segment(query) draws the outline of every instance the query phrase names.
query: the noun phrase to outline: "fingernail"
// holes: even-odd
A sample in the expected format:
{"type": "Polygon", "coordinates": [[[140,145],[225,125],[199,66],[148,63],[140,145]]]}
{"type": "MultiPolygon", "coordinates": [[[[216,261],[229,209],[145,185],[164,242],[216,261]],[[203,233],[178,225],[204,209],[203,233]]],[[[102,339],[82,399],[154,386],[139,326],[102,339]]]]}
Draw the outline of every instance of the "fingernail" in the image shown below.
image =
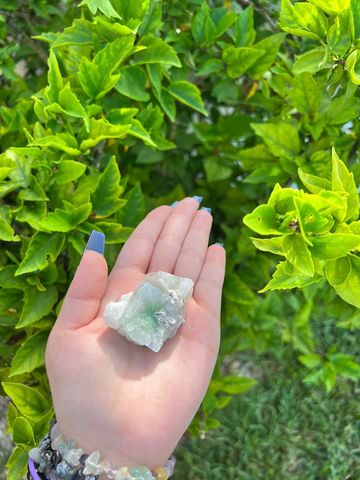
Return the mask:
{"type": "Polygon", "coordinates": [[[91,233],[85,248],[85,252],[89,250],[98,252],[102,255],[104,254],[105,240],[105,235],[102,233],[95,230],[94,229],[91,233]]]}
{"type": "Polygon", "coordinates": [[[204,197],[200,196],[195,195],[191,198],[193,198],[200,204],[203,198],[204,197]]]}
{"type": "Polygon", "coordinates": [[[203,210],[208,212],[211,213],[212,209],[207,207],[201,207],[200,211],[201,210],[203,210]]]}
{"type": "Polygon", "coordinates": [[[224,244],[222,242],[219,242],[215,243],[215,245],[220,245],[218,246],[224,247],[224,244]]]}
{"type": "Polygon", "coordinates": [[[174,207],[179,203],[179,201],[175,201],[169,206],[174,207]]]}

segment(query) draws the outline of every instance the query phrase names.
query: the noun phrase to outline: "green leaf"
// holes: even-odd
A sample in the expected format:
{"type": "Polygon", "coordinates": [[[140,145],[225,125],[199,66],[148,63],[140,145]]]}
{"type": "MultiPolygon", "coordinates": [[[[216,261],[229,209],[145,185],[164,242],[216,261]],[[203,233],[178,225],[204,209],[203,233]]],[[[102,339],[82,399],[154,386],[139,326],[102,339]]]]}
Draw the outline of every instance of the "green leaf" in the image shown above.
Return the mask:
{"type": "Polygon", "coordinates": [[[29,458],[28,452],[24,450],[20,447],[16,446],[12,453],[7,461],[6,465],[8,472],[7,480],[18,480],[26,475],[29,458]]]}
{"type": "Polygon", "coordinates": [[[280,25],[285,32],[295,35],[317,40],[319,39],[318,30],[319,32],[319,21],[313,8],[318,9],[314,5],[312,9],[308,3],[297,3],[293,6],[290,0],[281,0],[280,25]],[[297,11],[293,8],[297,5],[297,11]],[[304,18],[301,13],[305,14],[304,18]],[[305,12],[301,12],[301,10],[305,10],[305,12]]]}
{"type": "MultiPolygon", "coordinates": [[[[118,221],[125,226],[132,227],[136,227],[141,220],[143,219],[145,211],[145,205],[144,198],[141,187],[139,182],[124,196],[127,201],[125,205],[118,211],[117,216],[118,221]]],[[[0,273],[1,276],[1,270],[0,273]]]]}
{"type": "Polygon", "coordinates": [[[303,171],[299,168],[298,170],[298,174],[300,179],[306,188],[312,193],[316,194],[323,190],[331,190],[331,183],[329,180],[309,174],[303,171]]]}
{"type": "Polygon", "coordinates": [[[16,352],[15,356],[12,361],[9,377],[25,373],[30,372],[36,368],[43,365],[45,361],[45,353],[49,332],[44,330],[42,330],[27,338],[25,341],[16,352]]]}
{"type": "Polygon", "coordinates": [[[248,74],[255,79],[260,79],[265,72],[267,72],[274,62],[277,55],[280,47],[286,36],[286,34],[282,33],[276,33],[278,34],[271,35],[262,40],[254,45],[254,48],[260,51],[264,51],[264,52],[251,67],[247,69],[248,74]]]}
{"type": "Polygon", "coordinates": [[[77,147],[77,143],[75,137],[70,134],[66,133],[58,133],[55,135],[50,135],[46,136],[36,139],[31,143],[29,143],[30,146],[51,147],[69,154],[70,155],[80,155],[80,151],[77,147]]]}
{"type": "Polygon", "coordinates": [[[120,69],[120,78],[115,87],[118,92],[130,98],[143,102],[147,102],[150,98],[149,94],[146,91],[146,83],[147,79],[146,74],[142,68],[137,66],[128,66],[120,69]]]}
{"type": "Polygon", "coordinates": [[[341,56],[345,55],[349,48],[352,42],[353,32],[353,20],[352,15],[350,10],[346,10],[335,17],[333,25],[329,29],[327,33],[327,42],[333,55],[341,56]]]}
{"type": "Polygon", "coordinates": [[[101,98],[114,87],[120,78],[120,74],[112,74],[115,69],[132,53],[137,49],[134,46],[134,35],[119,38],[110,43],[107,43],[105,47],[96,54],[91,62],[85,57],[82,58],[79,69],[78,76],[81,85],[84,91],[90,98],[97,99],[101,98]]]}
{"type": "Polygon", "coordinates": [[[252,45],[254,41],[256,36],[256,32],[254,28],[254,10],[252,4],[239,13],[233,27],[236,47],[247,47],[252,45]]]}
{"type": "Polygon", "coordinates": [[[96,145],[101,141],[108,138],[124,138],[131,127],[131,124],[121,125],[114,125],[109,122],[105,119],[98,119],[90,118],[90,131],[88,135],[88,138],[82,141],[80,146],[81,150],[85,150],[91,148],[96,145]]]}
{"type": "Polygon", "coordinates": [[[322,370],[323,374],[323,381],[325,384],[327,392],[331,391],[331,389],[335,386],[336,382],[336,371],[331,363],[327,362],[324,366],[322,370]]]}
{"type": "Polygon", "coordinates": [[[294,77],[293,87],[290,91],[289,97],[291,102],[298,111],[300,113],[312,113],[316,112],[320,104],[322,92],[321,88],[313,77],[310,72],[304,72],[294,77]]]}
{"type": "Polygon", "coordinates": [[[9,402],[8,405],[8,409],[6,418],[7,420],[7,427],[5,432],[3,433],[8,434],[12,433],[13,424],[17,415],[17,410],[13,403],[9,402]]]}
{"type": "Polygon", "coordinates": [[[14,230],[13,229],[4,219],[0,217],[0,240],[11,242],[15,242],[20,240],[19,236],[15,234],[14,230]]]}
{"type": "Polygon", "coordinates": [[[233,172],[233,168],[222,159],[216,156],[208,156],[204,162],[204,168],[208,182],[215,182],[227,179],[231,176],[233,172]]]}
{"type": "Polygon", "coordinates": [[[262,235],[284,235],[278,228],[278,224],[277,215],[273,207],[269,205],[260,205],[251,213],[246,215],[243,220],[244,224],[249,228],[262,235]]]}
{"type": "Polygon", "coordinates": [[[191,28],[191,32],[194,38],[195,42],[199,45],[205,43],[213,43],[216,35],[216,27],[210,15],[210,10],[208,4],[204,1],[201,6],[201,7],[194,16],[192,21],[191,28]]]}
{"type": "Polygon", "coordinates": [[[194,72],[196,76],[207,76],[211,74],[212,73],[216,73],[220,72],[223,68],[223,62],[219,59],[211,58],[207,60],[201,65],[201,66],[198,71],[194,72]]]}
{"type": "Polygon", "coordinates": [[[57,165],[57,170],[53,178],[57,184],[61,185],[72,182],[82,176],[86,169],[86,165],[82,163],[76,161],[70,160],[63,160],[57,165]]]}
{"type": "Polygon", "coordinates": [[[338,258],[343,257],[353,250],[360,250],[360,236],[356,235],[341,233],[330,233],[332,234],[312,237],[313,247],[310,248],[311,254],[323,260],[334,260],[338,258]]]}
{"type": "Polygon", "coordinates": [[[48,402],[39,391],[34,388],[19,383],[11,382],[1,382],[5,392],[24,416],[35,421],[40,420],[49,408],[48,402]]]}
{"type": "Polygon", "coordinates": [[[159,92],[155,89],[154,92],[155,96],[159,102],[163,110],[172,122],[175,122],[176,116],[176,104],[173,96],[169,93],[167,89],[161,87],[159,92]]]}
{"type": "MultiPolygon", "coordinates": [[[[52,44],[53,48],[61,46],[76,45],[92,45],[93,41],[92,24],[84,19],[74,19],[72,25],[64,29],[62,33],[56,36],[56,38],[52,44]]],[[[33,38],[37,38],[35,35],[33,38]]]]}
{"type": "Polygon", "coordinates": [[[227,73],[230,78],[236,78],[246,72],[253,65],[257,62],[259,58],[265,54],[265,50],[247,47],[234,47],[232,46],[227,48],[223,52],[222,57],[227,66],[227,73]]]}
{"type": "Polygon", "coordinates": [[[96,227],[102,231],[106,235],[106,244],[114,244],[125,243],[128,239],[134,228],[124,226],[120,224],[116,223],[111,223],[108,221],[96,222],[96,227]]]}
{"type": "Polygon", "coordinates": [[[143,0],[134,2],[133,0],[112,0],[113,5],[115,5],[116,9],[127,23],[130,19],[143,19],[145,16],[149,8],[149,0],[143,0]]]}
{"type": "Polygon", "coordinates": [[[57,59],[53,49],[50,49],[48,61],[48,68],[49,66],[48,75],[48,82],[49,84],[47,92],[49,99],[53,102],[57,102],[58,100],[59,93],[63,87],[63,80],[60,71],[57,59]]]}
{"type": "Polygon", "coordinates": [[[200,90],[193,84],[186,81],[183,80],[179,81],[173,82],[168,85],[167,89],[171,95],[175,97],[180,102],[203,114],[203,115],[208,116],[208,112],[206,110],[202,99],[200,90]]]}
{"type": "Polygon", "coordinates": [[[84,108],[75,94],[72,92],[71,87],[69,81],[59,93],[59,104],[65,113],[71,116],[79,118],[83,118],[87,120],[87,115],[84,108]]]}
{"type": "Polygon", "coordinates": [[[256,301],[256,297],[254,293],[239,277],[239,276],[233,273],[231,273],[226,276],[224,287],[224,293],[227,299],[231,301],[241,305],[245,305],[254,304],[256,301]]]}
{"type": "Polygon", "coordinates": [[[18,289],[23,290],[26,285],[23,281],[22,279],[15,277],[15,272],[18,266],[14,265],[8,265],[1,268],[0,269],[0,284],[2,288],[11,289],[18,289]]]}
{"type": "Polygon", "coordinates": [[[29,446],[34,447],[36,443],[35,440],[33,430],[30,423],[23,417],[18,416],[14,421],[13,430],[13,440],[15,444],[20,444],[29,446]]]}
{"type": "Polygon", "coordinates": [[[82,0],[82,1],[79,5],[79,6],[86,5],[94,16],[97,12],[97,10],[99,10],[105,15],[109,18],[115,17],[116,18],[121,19],[121,17],[116,11],[109,0],[82,0]]]}
{"type": "Polygon", "coordinates": [[[263,293],[269,290],[280,290],[296,288],[303,288],[314,283],[319,282],[322,278],[321,276],[316,274],[312,277],[304,274],[297,270],[298,273],[290,274],[286,273],[287,267],[287,262],[282,262],[277,265],[276,270],[272,278],[269,282],[259,293],[263,293]]]}
{"type": "Polygon", "coordinates": [[[351,80],[354,84],[359,85],[360,85],[360,50],[355,49],[347,58],[346,61],[346,68],[349,74],[351,80]]]}
{"type": "Polygon", "coordinates": [[[257,380],[251,378],[245,377],[241,377],[233,376],[229,375],[212,381],[212,386],[217,390],[223,391],[223,392],[231,394],[238,394],[243,393],[247,391],[258,383],[257,380]]]}
{"type": "Polygon", "coordinates": [[[315,73],[325,67],[328,57],[328,53],[324,47],[319,47],[308,51],[301,55],[297,56],[295,61],[293,65],[293,74],[299,74],[305,72],[315,73]]]}
{"type": "Polygon", "coordinates": [[[309,0],[312,4],[317,5],[322,10],[326,13],[330,15],[336,15],[349,8],[350,6],[350,0],[309,0]]]}
{"type": "Polygon", "coordinates": [[[332,150],[332,174],[331,178],[332,186],[332,190],[335,192],[344,192],[348,194],[347,202],[348,206],[344,221],[350,220],[357,220],[359,216],[359,196],[354,179],[353,173],[350,173],[343,162],[339,158],[334,148],[332,150]]]}
{"type": "Polygon", "coordinates": [[[283,243],[283,237],[275,237],[267,239],[263,239],[250,237],[250,239],[256,248],[262,251],[269,252],[277,255],[281,255],[284,256],[283,243]]]}
{"type": "Polygon", "coordinates": [[[351,7],[354,24],[354,39],[357,40],[360,38],[360,0],[351,0],[351,7]]]}
{"type": "Polygon", "coordinates": [[[121,176],[116,159],[113,155],[101,176],[97,187],[94,193],[92,194],[91,199],[93,205],[93,209],[97,216],[101,218],[109,216],[116,212],[124,203],[124,200],[119,198],[123,191],[123,189],[120,185],[120,180],[121,176]]]}
{"type": "Polygon", "coordinates": [[[142,50],[135,55],[134,64],[149,64],[156,63],[172,65],[176,67],[181,67],[182,65],[174,49],[168,44],[163,40],[152,35],[147,35],[140,40],[137,45],[146,48],[142,50]]]}
{"type": "Polygon", "coordinates": [[[326,263],[325,272],[326,277],[328,281],[334,288],[345,283],[351,272],[351,264],[349,256],[345,256],[335,260],[329,261],[326,263]]]}
{"type": "Polygon", "coordinates": [[[338,373],[344,376],[353,380],[357,380],[360,376],[360,365],[354,361],[354,356],[347,354],[336,353],[328,355],[327,356],[332,365],[338,373]]]}
{"type": "Polygon", "coordinates": [[[297,268],[301,272],[305,275],[312,277],[314,274],[314,264],[311,255],[304,239],[301,235],[297,234],[292,234],[284,236],[283,241],[283,246],[284,252],[289,262],[297,268]]]}
{"type": "Polygon", "coordinates": [[[156,143],[153,141],[148,131],[145,130],[143,126],[138,120],[134,119],[132,122],[131,128],[127,131],[128,135],[133,136],[140,139],[146,144],[153,147],[157,147],[156,143]]]}
{"type": "Polygon", "coordinates": [[[15,276],[33,272],[38,270],[42,270],[48,266],[50,261],[55,262],[64,244],[65,238],[63,234],[49,234],[38,232],[32,239],[29,245],[22,261],[16,271],[15,276]]]}
{"type": "Polygon", "coordinates": [[[316,367],[320,365],[321,363],[321,356],[317,354],[308,354],[304,355],[299,355],[298,360],[305,366],[311,369],[316,367]]]}
{"type": "Polygon", "coordinates": [[[263,138],[264,142],[275,156],[281,156],[291,160],[300,152],[300,142],[297,130],[291,125],[284,123],[266,123],[260,124],[250,123],[251,126],[257,135],[263,138]]]}
{"type": "Polygon", "coordinates": [[[55,212],[50,212],[46,218],[42,219],[39,223],[40,227],[45,230],[57,232],[68,232],[74,229],[78,225],[82,223],[87,220],[92,210],[92,206],[91,203],[88,203],[79,207],[74,207],[70,210],[65,210],[57,208],[56,207],[55,212]]]}
{"type": "Polygon", "coordinates": [[[20,319],[15,328],[18,329],[34,323],[50,313],[58,299],[58,294],[56,289],[54,286],[50,286],[46,291],[40,291],[34,286],[30,286],[26,288],[24,298],[24,305],[20,319]]]}
{"type": "Polygon", "coordinates": [[[350,304],[360,308],[360,298],[359,294],[360,288],[360,257],[350,254],[348,256],[335,260],[327,262],[326,267],[326,276],[329,282],[335,289],[337,294],[344,300],[350,304]],[[341,284],[340,282],[345,278],[345,279],[341,284]],[[341,275],[337,275],[339,271],[341,275]]]}

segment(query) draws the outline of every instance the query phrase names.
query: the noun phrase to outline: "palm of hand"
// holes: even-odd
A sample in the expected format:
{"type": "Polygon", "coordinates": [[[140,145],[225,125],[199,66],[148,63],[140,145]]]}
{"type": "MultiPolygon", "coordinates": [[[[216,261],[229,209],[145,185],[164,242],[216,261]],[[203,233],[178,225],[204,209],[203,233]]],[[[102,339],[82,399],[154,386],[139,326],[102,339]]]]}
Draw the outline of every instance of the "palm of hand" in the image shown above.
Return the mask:
{"type": "Polygon", "coordinates": [[[197,210],[198,204],[194,199],[185,198],[175,209],[160,207],[151,212],[140,224],[124,246],[108,279],[104,260],[98,253],[88,252],[84,256],[67,296],[58,319],[50,335],[46,351],[46,364],[57,420],[66,439],[73,438],[87,454],[96,449],[111,462],[126,466],[145,465],[152,469],[165,463],[193,418],[206,392],[217,357],[220,337],[220,303],[225,261],[224,250],[218,246],[207,247],[212,218],[208,212],[197,210]],[[185,322],[174,337],[166,342],[158,353],[129,342],[104,323],[102,316],[105,305],[137,287],[147,272],[162,270],[193,279],[195,284],[193,297],[187,302],[185,322]]]}

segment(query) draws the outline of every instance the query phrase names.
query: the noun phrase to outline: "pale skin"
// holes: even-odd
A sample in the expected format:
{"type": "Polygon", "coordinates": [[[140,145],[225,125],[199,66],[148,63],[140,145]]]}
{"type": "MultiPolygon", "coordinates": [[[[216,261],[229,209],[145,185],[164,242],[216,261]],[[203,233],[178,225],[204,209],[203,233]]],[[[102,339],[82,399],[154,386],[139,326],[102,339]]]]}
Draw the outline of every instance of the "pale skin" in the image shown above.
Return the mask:
{"type": "Polygon", "coordinates": [[[194,417],[207,391],[219,352],[221,297],[225,267],[225,249],[219,245],[208,246],[212,220],[211,214],[199,208],[198,202],[194,198],[188,197],[178,203],[175,208],[163,205],[151,211],[137,227],[124,245],[110,274],[104,257],[97,252],[86,251],[69,288],[60,313],[50,334],[46,349],[45,360],[56,417],[61,431],[67,440],[73,438],[86,454],[98,450],[103,458],[118,466],[146,466],[152,470],[164,464],[172,453],[194,417]],[[135,289],[148,272],[163,271],[190,278],[194,281],[194,292],[186,307],[185,321],[173,338],[166,341],[157,354],[146,347],[133,344],[105,324],[102,317],[105,306],[109,301],[117,301],[121,295],[135,289]]]}

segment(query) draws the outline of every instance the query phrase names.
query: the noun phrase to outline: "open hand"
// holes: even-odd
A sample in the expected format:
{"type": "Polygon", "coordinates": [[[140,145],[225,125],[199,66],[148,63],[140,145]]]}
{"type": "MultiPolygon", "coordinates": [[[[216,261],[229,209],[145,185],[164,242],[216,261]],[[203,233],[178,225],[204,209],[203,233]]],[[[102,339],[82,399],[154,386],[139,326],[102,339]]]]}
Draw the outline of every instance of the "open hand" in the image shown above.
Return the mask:
{"type": "Polygon", "coordinates": [[[123,247],[109,276],[105,259],[101,254],[88,250],[84,254],[66,296],[59,316],[50,334],[46,349],[45,358],[56,418],[65,439],[73,439],[87,454],[99,449],[101,457],[119,466],[146,466],[152,470],[166,462],[194,417],[205,395],[212,375],[219,349],[221,297],[225,265],[225,250],[219,245],[207,246],[213,218],[209,212],[200,209],[196,199],[188,197],[178,203],[176,207],[160,206],[149,213],[133,232],[123,247]],[[102,315],[106,304],[119,299],[121,295],[135,289],[148,272],[163,271],[190,278],[194,281],[194,292],[186,307],[185,321],[173,338],[166,341],[157,354],[146,347],[133,344],[105,324],[102,315]]]}

